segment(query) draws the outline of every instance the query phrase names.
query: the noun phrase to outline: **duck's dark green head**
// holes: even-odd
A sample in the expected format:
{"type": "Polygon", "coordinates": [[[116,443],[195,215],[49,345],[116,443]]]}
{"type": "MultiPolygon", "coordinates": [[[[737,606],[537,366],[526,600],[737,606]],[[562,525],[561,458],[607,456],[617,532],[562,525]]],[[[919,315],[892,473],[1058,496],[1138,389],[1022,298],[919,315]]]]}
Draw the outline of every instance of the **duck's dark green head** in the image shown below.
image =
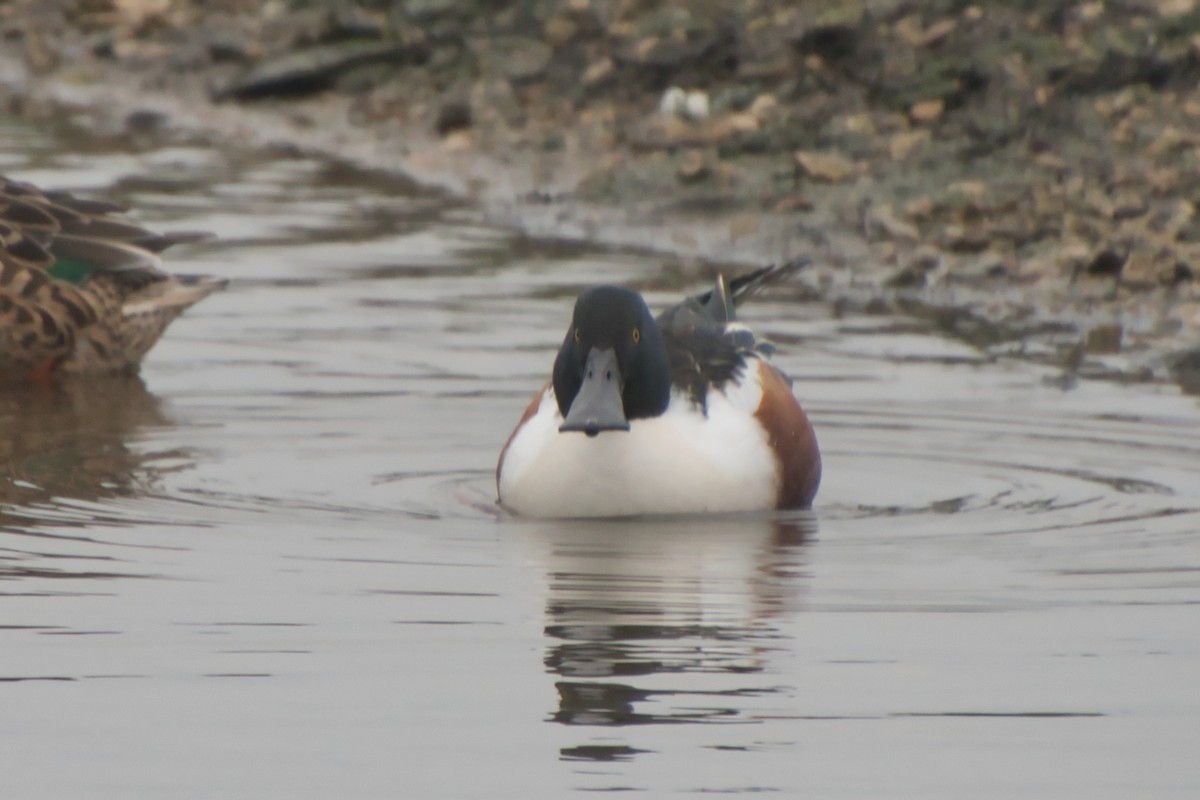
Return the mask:
{"type": "Polygon", "coordinates": [[[670,399],[670,371],[667,353],[660,330],[641,296],[635,292],[618,286],[602,286],[587,291],[577,299],[572,322],[555,361],[553,381],[557,402],[565,421],[559,431],[581,431],[593,437],[603,431],[629,430],[629,420],[656,416],[665,411],[670,399]]]}

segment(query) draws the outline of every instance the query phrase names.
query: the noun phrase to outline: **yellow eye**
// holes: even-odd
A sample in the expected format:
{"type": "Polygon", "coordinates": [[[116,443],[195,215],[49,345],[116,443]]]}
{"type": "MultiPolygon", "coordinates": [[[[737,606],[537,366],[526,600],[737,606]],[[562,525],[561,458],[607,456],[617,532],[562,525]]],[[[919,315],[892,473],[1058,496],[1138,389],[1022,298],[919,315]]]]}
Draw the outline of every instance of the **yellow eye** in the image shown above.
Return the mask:
{"type": "Polygon", "coordinates": [[[639,328],[635,327],[632,331],[632,340],[635,345],[640,341],[640,332],[639,328]]]}
{"type": "Polygon", "coordinates": [[[574,331],[574,335],[573,337],[575,342],[577,343],[581,341],[582,335],[581,329],[577,327],[574,331]]]}

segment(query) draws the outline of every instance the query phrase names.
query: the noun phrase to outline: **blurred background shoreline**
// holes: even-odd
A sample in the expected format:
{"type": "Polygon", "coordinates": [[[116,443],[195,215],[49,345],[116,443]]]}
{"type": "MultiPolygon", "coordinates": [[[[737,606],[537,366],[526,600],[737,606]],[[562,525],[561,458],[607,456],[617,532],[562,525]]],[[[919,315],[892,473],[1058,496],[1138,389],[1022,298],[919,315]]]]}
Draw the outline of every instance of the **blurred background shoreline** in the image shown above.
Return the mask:
{"type": "Polygon", "coordinates": [[[839,309],[916,316],[994,356],[1016,355],[1061,365],[1066,374],[1200,386],[1199,223],[1192,200],[1200,183],[1200,13],[1194,0],[1163,0],[1131,6],[1098,3],[700,2],[617,0],[200,3],[165,0],[19,0],[0,8],[0,102],[10,115],[69,124],[143,146],[177,138],[325,155],[410,179],[462,199],[479,221],[516,227],[532,235],[643,248],[724,264],[755,264],[810,252],[816,259],[806,287],[839,309]]]}

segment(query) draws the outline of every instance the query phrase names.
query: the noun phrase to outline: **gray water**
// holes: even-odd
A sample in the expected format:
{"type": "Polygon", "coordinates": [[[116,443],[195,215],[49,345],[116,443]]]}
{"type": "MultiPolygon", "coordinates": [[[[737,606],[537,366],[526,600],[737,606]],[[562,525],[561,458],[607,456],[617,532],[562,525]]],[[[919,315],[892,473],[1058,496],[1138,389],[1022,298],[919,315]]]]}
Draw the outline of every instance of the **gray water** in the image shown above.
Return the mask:
{"type": "Polygon", "coordinates": [[[139,150],[8,124],[0,127],[0,169],[26,181],[119,197],[155,227],[214,230],[221,239],[170,254],[174,270],[228,276],[231,287],[189,311],[148,358],[141,380],[0,396],[0,796],[7,798],[558,798],[589,792],[908,798],[1195,798],[1200,792],[1200,407],[1173,387],[1087,382],[1065,390],[1051,369],[1016,360],[995,360],[902,319],[835,315],[785,287],[745,307],[744,319],[773,339],[819,432],[827,477],[812,514],[621,522],[526,522],[495,509],[494,459],[533,391],[542,385],[577,291],[599,280],[637,285],[656,307],[705,286],[710,272],[659,256],[537,241],[473,222],[472,211],[404,184],[315,160],[187,146],[139,150]]]}

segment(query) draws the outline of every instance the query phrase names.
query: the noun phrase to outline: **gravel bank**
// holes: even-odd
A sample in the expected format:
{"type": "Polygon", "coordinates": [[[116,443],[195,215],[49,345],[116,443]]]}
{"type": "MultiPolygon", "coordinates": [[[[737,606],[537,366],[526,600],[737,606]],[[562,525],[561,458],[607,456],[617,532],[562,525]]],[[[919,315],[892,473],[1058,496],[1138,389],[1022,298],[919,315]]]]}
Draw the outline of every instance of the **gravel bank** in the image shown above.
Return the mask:
{"type": "Polygon", "coordinates": [[[1200,384],[1200,224],[1194,203],[1200,181],[1200,12],[1196,0],[1148,0],[1138,3],[795,2],[609,0],[205,3],[164,0],[16,0],[0,8],[0,96],[8,113],[39,117],[72,113],[97,129],[135,138],[189,135],[332,154],[376,169],[393,170],[475,201],[482,217],[538,233],[644,246],[714,261],[749,264],[810,252],[817,260],[806,285],[840,309],[898,313],[964,338],[999,357],[1017,354],[1061,364],[1064,373],[1200,384]]]}

